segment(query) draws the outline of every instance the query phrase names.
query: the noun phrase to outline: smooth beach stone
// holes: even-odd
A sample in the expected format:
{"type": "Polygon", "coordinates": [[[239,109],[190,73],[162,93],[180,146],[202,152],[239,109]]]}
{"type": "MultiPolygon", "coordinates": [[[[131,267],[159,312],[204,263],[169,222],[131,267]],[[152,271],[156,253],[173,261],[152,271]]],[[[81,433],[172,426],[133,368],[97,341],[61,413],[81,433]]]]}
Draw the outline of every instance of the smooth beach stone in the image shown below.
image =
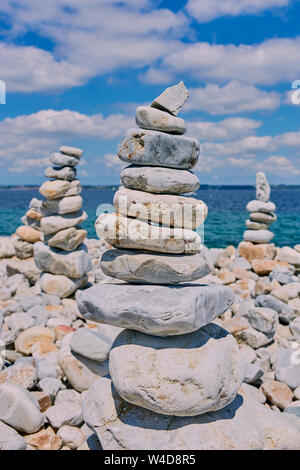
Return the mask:
{"type": "Polygon", "coordinates": [[[56,167],[66,167],[66,166],[70,167],[74,167],[78,165],[80,160],[77,158],[73,156],[68,155],[57,152],[54,152],[50,157],[50,162],[56,167]]]}
{"type": "Polygon", "coordinates": [[[161,109],[170,113],[176,116],[178,114],[185,103],[189,96],[189,93],[182,80],[179,83],[170,87],[166,89],[152,102],[151,107],[161,109]]]}
{"type": "Polygon", "coordinates": [[[45,171],[45,176],[52,179],[59,179],[63,180],[72,181],[76,179],[76,169],[75,169],[71,167],[48,167],[45,171]]]}
{"type": "Polygon", "coordinates": [[[26,217],[36,220],[40,220],[42,218],[42,214],[40,212],[33,209],[30,209],[25,213],[26,217]]]}
{"type": "Polygon", "coordinates": [[[1,237],[0,240],[0,259],[5,258],[10,258],[14,256],[15,256],[15,251],[13,243],[13,239],[10,237],[1,237]]]}
{"type": "Polygon", "coordinates": [[[56,451],[61,449],[62,445],[62,441],[60,437],[56,435],[52,428],[50,426],[46,429],[43,429],[36,433],[25,436],[25,439],[27,443],[27,450],[51,451],[56,451]]]}
{"type": "Polygon", "coordinates": [[[255,243],[260,243],[264,244],[269,243],[273,239],[274,235],[271,231],[267,230],[246,230],[243,235],[244,241],[255,243]]]}
{"type": "Polygon", "coordinates": [[[109,354],[113,341],[108,337],[97,330],[95,331],[88,328],[80,328],[74,332],[71,339],[70,346],[72,351],[83,356],[95,361],[103,362],[108,359],[109,354]]]}
{"type": "Polygon", "coordinates": [[[271,213],[275,211],[276,210],[276,206],[273,202],[269,201],[270,202],[265,202],[257,200],[252,200],[247,204],[246,209],[249,212],[262,212],[271,213]]]}
{"type": "Polygon", "coordinates": [[[83,414],[85,422],[96,432],[102,446],[103,450],[184,450],[236,450],[299,449],[300,443],[300,434],[292,423],[288,422],[280,413],[275,413],[257,401],[238,395],[233,402],[221,410],[192,417],[178,417],[161,415],[138,406],[130,405],[120,397],[110,380],[106,378],[99,378],[85,394],[83,401],[83,414]]]}
{"type": "Polygon", "coordinates": [[[63,154],[72,156],[77,158],[81,158],[83,154],[83,150],[79,148],[68,146],[61,146],[59,149],[59,151],[63,154]]]}
{"type": "Polygon", "coordinates": [[[275,374],[276,380],[284,383],[292,390],[293,390],[300,386],[300,372],[299,349],[297,343],[295,349],[287,349],[282,347],[278,347],[276,353],[276,359],[275,374]]]}
{"type": "Polygon", "coordinates": [[[39,189],[40,193],[46,198],[50,200],[61,198],[69,196],[74,196],[78,195],[81,191],[81,185],[79,180],[75,180],[70,182],[63,180],[52,180],[44,183],[39,189]]]}
{"type": "Polygon", "coordinates": [[[277,257],[278,261],[289,262],[287,263],[291,264],[296,267],[300,267],[300,253],[291,247],[285,246],[281,248],[279,253],[277,257]]]}
{"type": "Polygon", "coordinates": [[[60,231],[54,234],[44,236],[44,242],[50,246],[58,248],[65,251],[71,251],[76,250],[79,245],[84,241],[87,235],[87,230],[78,229],[74,227],[72,227],[60,231]]]}
{"type": "Polygon", "coordinates": [[[202,201],[194,198],[174,195],[159,195],[146,192],[133,190],[122,187],[114,194],[113,204],[117,212],[128,217],[135,217],[150,222],[159,223],[166,226],[179,227],[192,230],[200,226],[206,219],[208,211],[206,204],[202,201]]]}
{"type": "Polygon", "coordinates": [[[84,432],[79,428],[77,427],[67,425],[63,425],[58,431],[57,436],[61,439],[63,444],[68,446],[69,449],[73,450],[78,448],[86,439],[84,432]]]}
{"type": "Polygon", "coordinates": [[[132,165],[123,169],[120,176],[123,186],[127,188],[153,193],[182,194],[196,191],[200,187],[200,182],[197,176],[193,172],[186,170],[179,170],[170,168],[139,166],[132,165]]]}
{"type": "Polygon", "coordinates": [[[109,364],[110,375],[117,391],[122,398],[128,402],[161,414],[177,416],[194,416],[223,408],[234,400],[244,378],[245,370],[245,365],[235,340],[227,331],[214,324],[209,324],[193,333],[165,338],[157,338],[130,330],[123,331],[117,338],[110,353],[109,364]]]}
{"type": "Polygon", "coordinates": [[[87,319],[102,323],[106,323],[123,328],[128,328],[158,336],[165,336],[178,335],[192,332],[211,322],[214,318],[223,313],[233,304],[234,294],[230,288],[216,285],[206,286],[195,284],[180,286],[141,285],[119,284],[98,284],[79,293],[77,300],[79,311],[87,319]]]}
{"type": "Polygon", "coordinates": [[[62,215],[76,212],[81,209],[82,205],[82,197],[78,195],[76,196],[62,197],[62,198],[50,200],[45,198],[41,207],[41,211],[43,216],[56,215],[62,215]]]}
{"type": "Polygon", "coordinates": [[[80,211],[71,214],[43,217],[41,220],[41,231],[47,234],[53,234],[62,230],[76,226],[83,222],[87,219],[87,213],[84,211],[80,211]]]}
{"type": "Polygon", "coordinates": [[[269,202],[270,197],[271,189],[266,177],[265,173],[261,172],[258,172],[256,176],[256,200],[258,200],[264,202],[269,202]]]}
{"type": "Polygon", "coordinates": [[[29,243],[34,243],[41,240],[41,235],[40,231],[37,230],[27,226],[20,226],[16,231],[16,235],[17,235],[23,240],[29,243]]]}
{"type": "Polygon", "coordinates": [[[271,213],[255,212],[251,213],[250,212],[249,216],[252,221],[264,223],[269,224],[276,221],[277,218],[275,214],[271,213]]]}
{"type": "Polygon", "coordinates": [[[40,283],[42,291],[50,295],[54,295],[60,298],[65,298],[70,296],[78,289],[85,286],[88,281],[88,276],[85,275],[79,279],[71,279],[63,275],[55,275],[48,273],[42,273],[40,279],[40,283]]]}
{"type": "Polygon", "coordinates": [[[102,256],[100,266],[105,275],[135,283],[172,284],[200,279],[210,273],[210,267],[200,254],[190,255],[169,255],[119,250],[115,249],[105,251],[102,256]]]}
{"type": "Polygon", "coordinates": [[[41,242],[39,242],[34,245],[34,256],[37,266],[41,271],[59,275],[63,275],[71,278],[72,279],[78,279],[83,277],[90,268],[90,262],[87,248],[83,244],[78,247],[78,249],[72,252],[65,252],[48,246],[41,242]]]}
{"type": "Polygon", "coordinates": [[[2,421],[15,429],[24,433],[33,433],[39,431],[44,422],[44,417],[39,410],[38,401],[32,396],[30,392],[20,385],[12,383],[5,383],[0,386],[0,421],[2,421]]]}
{"type": "Polygon", "coordinates": [[[155,130],[169,133],[180,134],[184,134],[186,131],[186,127],[185,123],[183,119],[172,116],[170,113],[162,111],[153,107],[145,106],[139,106],[136,111],[136,124],[141,128],[151,130],[155,130]]]}
{"type": "Polygon", "coordinates": [[[139,165],[158,166],[182,169],[190,169],[194,167],[198,160],[200,149],[199,141],[193,138],[171,135],[162,132],[137,129],[133,128],[128,130],[119,145],[118,150],[118,156],[122,161],[139,165]]]}
{"type": "Polygon", "coordinates": [[[58,429],[64,425],[78,426],[83,423],[82,408],[79,404],[71,401],[66,401],[59,404],[55,404],[55,405],[47,409],[45,413],[48,421],[52,427],[58,429]]]}
{"type": "Polygon", "coordinates": [[[202,247],[200,237],[196,232],[186,229],[163,227],[148,224],[137,219],[131,219],[114,214],[108,214],[104,213],[99,216],[95,223],[96,232],[100,239],[105,239],[111,245],[118,248],[144,250],[164,253],[183,254],[181,253],[192,254],[199,253],[202,247]]]}
{"type": "Polygon", "coordinates": [[[250,230],[263,230],[268,229],[269,225],[269,223],[254,222],[254,221],[248,219],[246,222],[246,227],[250,230]]]}
{"type": "Polygon", "coordinates": [[[33,258],[29,258],[25,260],[20,260],[15,258],[10,260],[6,265],[6,269],[8,277],[12,276],[16,274],[23,274],[27,278],[31,285],[35,285],[39,278],[40,274],[40,270],[37,268],[33,258]]]}
{"type": "Polygon", "coordinates": [[[32,353],[32,349],[33,345],[41,341],[53,343],[55,339],[55,336],[51,329],[41,326],[34,326],[22,332],[17,338],[15,342],[15,350],[23,354],[28,355],[32,353]]]}
{"type": "Polygon", "coordinates": [[[26,448],[26,442],[24,438],[20,435],[12,428],[4,423],[0,421],[0,450],[25,450],[26,448]]]}
{"type": "Polygon", "coordinates": [[[274,310],[269,308],[259,307],[254,307],[249,310],[245,315],[249,322],[252,327],[261,332],[267,335],[272,335],[275,333],[278,322],[278,313],[274,310]]]}

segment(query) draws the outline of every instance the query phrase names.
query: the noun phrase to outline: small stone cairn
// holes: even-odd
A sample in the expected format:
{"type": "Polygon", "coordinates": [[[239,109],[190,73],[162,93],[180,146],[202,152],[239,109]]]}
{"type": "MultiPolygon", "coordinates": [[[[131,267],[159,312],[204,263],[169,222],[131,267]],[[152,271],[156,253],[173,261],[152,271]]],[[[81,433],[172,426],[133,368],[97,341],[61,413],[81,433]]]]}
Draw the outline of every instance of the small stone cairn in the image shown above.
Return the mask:
{"type": "Polygon", "coordinates": [[[250,242],[258,244],[266,244],[270,243],[274,236],[273,232],[268,230],[271,223],[276,221],[276,216],[274,212],[276,209],[276,205],[270,201],[270,197],[271,189],[264,172],[258,172],[256,178],[256,199],[249,202],[246,207],[247,211],[250,212],[249,218],[246,222],[246,226],[248,230],[245,231],[243,237],[245,242],[250,242]]]}
{"type": "Polygon", "coordinates": [[[33,248],[35,243],[43,239],[43,235],[40,230],[40,220],[42,216],[39,209],[41,202],[37,198],[33,198],[29,205],[29,209],[26,213],[21,219],[23,225],[19,226],[13,236],[13,243],[16,256],[20,259],[23,260],[31,258],[33,255],[33,248]]]}
{"type": "MultiPolygon", "coordinates": [[[[136,121],[140,129],[129,129],[119,146],[118,153],[121,160],[133,164],[122,170],[121,179],[123,185],[114,196],[115,214],[101,214],[96,221],[96,232],[115,248],[107,251],[102,255],[101,266],[105,274],[117,279],[115,283],[99,284],[83,291],[78,296],[78,308],[86,319],[125,328],[117,338],[110,353],[109,362],[110,379],[100,377],[87,393],[84,403],[85,421],[96,430],[104,449],[120,449],[116,441],[123,442],[121,447],[131,449],[194,448],[211,447],[204,435],[207,431],[206,426],[197,436],[189,426],[205,423],[201,416],[205,413],[221,410],[234,401],[244,378],[245,369],[237,344],[231,335],[212,321],[233,304],[234,296],[230,288],[218,285],[202,285],[196,281],[209,273],[209,267],[201,255],[201,240],[195,229],[207,217],[207,206],[201,201],[180,194],[195,191],[199,186],[198,178],[189,170],[198,162],[199,144],[195,139],[181,136],[186,130],[184,121],[176,116],[188,97],[188,93],[182,82],[167,89],[148,107],[139,107],[136,112],[136,121]],[[184,222],[179,216],[186,208],[188,214],[184,222]]],[[[212,433],[215,441],[217,428],[223,437],[224,429],[216,420],[212,433]]]]}
{"type": "Polygon", "coordinates": [[[91,268],[87,248],[83,243],[88,233],[78,225],[87,219],[87,214],[81,210],[82,202],[80,181],[76,179],[76,168],[83,153],[81,149],[64,146],[49,158],[53,166],[46,169],[45,174],[50,180],[44,183],[39,191],[46,198],[28,212],[25,217],[35,218],[40,214],[40,229],[43,233],[43,242],[37,242],[34,246],[34,257],[36,265],[42,272],[40,279],[41,288],[43,292],[63,298],[71,296],[77,289],[85,285],[88,280],[87,272],[91,268]]]}

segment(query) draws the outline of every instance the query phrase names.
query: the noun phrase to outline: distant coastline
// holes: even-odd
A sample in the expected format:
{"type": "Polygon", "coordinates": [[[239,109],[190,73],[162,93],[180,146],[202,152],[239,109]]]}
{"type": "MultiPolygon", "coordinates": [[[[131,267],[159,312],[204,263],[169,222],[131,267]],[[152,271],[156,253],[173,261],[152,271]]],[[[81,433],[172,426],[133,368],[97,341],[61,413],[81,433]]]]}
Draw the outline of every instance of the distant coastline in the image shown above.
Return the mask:
{"type": "MultiPolygon", "coordinates": [[[[206,184],[202,184],[200,189],[221,189],[219,190],[234,189],[247,190],[255,188],[255,185],[220,185],[206,184]]],[[[0,185],[0,190],[39,190],[40,185],[0,185]]],[[[119,186],[120,182],[115,184],[107,185],[82,185],[82,189],[89,189],[102,190],[113,189],[119,186]]],[[[272,189],[300,189],[300,185],[288,185],[281,184],[277,185],[271,185],[272,189]]]]}

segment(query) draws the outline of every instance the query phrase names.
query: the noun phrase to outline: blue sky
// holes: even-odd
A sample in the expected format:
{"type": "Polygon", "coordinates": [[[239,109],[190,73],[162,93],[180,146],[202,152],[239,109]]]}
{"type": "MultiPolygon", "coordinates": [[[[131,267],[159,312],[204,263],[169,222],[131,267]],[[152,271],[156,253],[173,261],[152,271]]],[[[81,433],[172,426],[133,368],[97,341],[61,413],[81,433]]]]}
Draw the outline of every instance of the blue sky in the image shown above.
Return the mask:
{"type": "MultiPolygon", "coordinates": [[[[0,104],[0,184],[41,184],[49,155],[61,145],[80,146],[84,151],[84,158],[79,168],[79,176],[83,184],[117,184],[122,165],[116,156],[117,146],[126,129],[134,126],[135,107],[142,104],[148,104],[166,87],[183,79],[190,92],[190,97],[180,116],[187,121],[188,134],[200,140],[201,154],[195,170],[203,184],[254,184],[256,171],[265,171],[273,184],[300,184],[300,106],[292,102],[291,82],[300,79],[300,35],[299,30],[300,2],[296,0],[126,0],[84,0],[40,2],[33,0],[1,0],[0,25],[0,80],[5,81],[7,89],[6,104],[0,104]]],[[[294,95],[294,102],[300,101],[300,93],[294,95]]]]}

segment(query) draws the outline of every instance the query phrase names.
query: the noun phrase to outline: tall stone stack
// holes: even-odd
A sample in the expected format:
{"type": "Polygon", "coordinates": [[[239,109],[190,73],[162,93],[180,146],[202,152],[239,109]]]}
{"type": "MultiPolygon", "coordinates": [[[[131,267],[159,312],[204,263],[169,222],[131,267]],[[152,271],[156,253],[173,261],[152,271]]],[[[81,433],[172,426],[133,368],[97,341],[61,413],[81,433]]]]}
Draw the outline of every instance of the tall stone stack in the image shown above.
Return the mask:
{"type": "Polygon", "coordinates": [[[88,233],[78,225],[87,219],[87,213],[81,210],[82,206],[81,187],[80,181],[76,177],[76,168],[83,153],[81,149],[63,146],[49,158],[54,167],[46,168],[45,175],[50,179],[40,187],[40,192],[44,198],[40,204],[39,211],[41,213],[40,228],[44,235],[43,242],[34,243],[34,257],[36,265],[42,272],[40,279],[41,288],[45,293],[56,295],[62,298],[69,297],[79,288],[85,285],[88,280],[87,273],[90,268],[90,263],[86,246],[83,243],[88,233]]]}
{"type": "Polygon", "coordinates": [[[231,335],[212,321],[233,304],[234,296],[230,288],[218,285],[202,285],[198,280],[210,271],[201,255],[201,239],[194,229],[205,220],[207,209],[202,201],[180,195],[195,190],[199,185],[197,178],[190,170],[198,161],[199,146],[196,140],[178,135],[185,132],[184,122],[176,116],[188,96],[183,82],[164,91],[149,107],[137,108],[136,121],[141,129],[129,129],[119,146],[118,153],[121,160],[132,164],[121,172],[122,188],[115,194],[114,203],[117,214],[101,214],[96,222],[96,232],[115,248],[104,253],[100,262],[105,274],[117,279],[117,283],[98,284],[78,294],[78,306],[82,315],[90,320],[126,328],[117,338],[110,353],[109,362],[110,378],[99,378],[87,393],[84,400],[84,419],[96,431],[104,449],[187,449],[247,447],[255,444],[255,433],[258,440],[257,423],[253,423],[244,438],[240,434],[240,428],[257,410],[241,407],[242,399],[237,394],[243,380],[245,368],[236,343],[231,335]],[[178,215],[187,209],[187,229],[178,215]]]}
{"type": "Polygon", "coordinates": [[[243,237],[245,242],[250,242],[260,244],[270,243],[274,236],[274,234],[269,229],[270,224],[276,221],[276,216],[274,212],[276,209],[276,205],[270,201],[270,197],[271,189],[265,174],[262,172],[258,172],[256,178],[256,199],[251,201],[247,204],[246,208],[249,213],[249,218],[246,222],[246,226],[248,230],[245,231],[243,237]]]}

